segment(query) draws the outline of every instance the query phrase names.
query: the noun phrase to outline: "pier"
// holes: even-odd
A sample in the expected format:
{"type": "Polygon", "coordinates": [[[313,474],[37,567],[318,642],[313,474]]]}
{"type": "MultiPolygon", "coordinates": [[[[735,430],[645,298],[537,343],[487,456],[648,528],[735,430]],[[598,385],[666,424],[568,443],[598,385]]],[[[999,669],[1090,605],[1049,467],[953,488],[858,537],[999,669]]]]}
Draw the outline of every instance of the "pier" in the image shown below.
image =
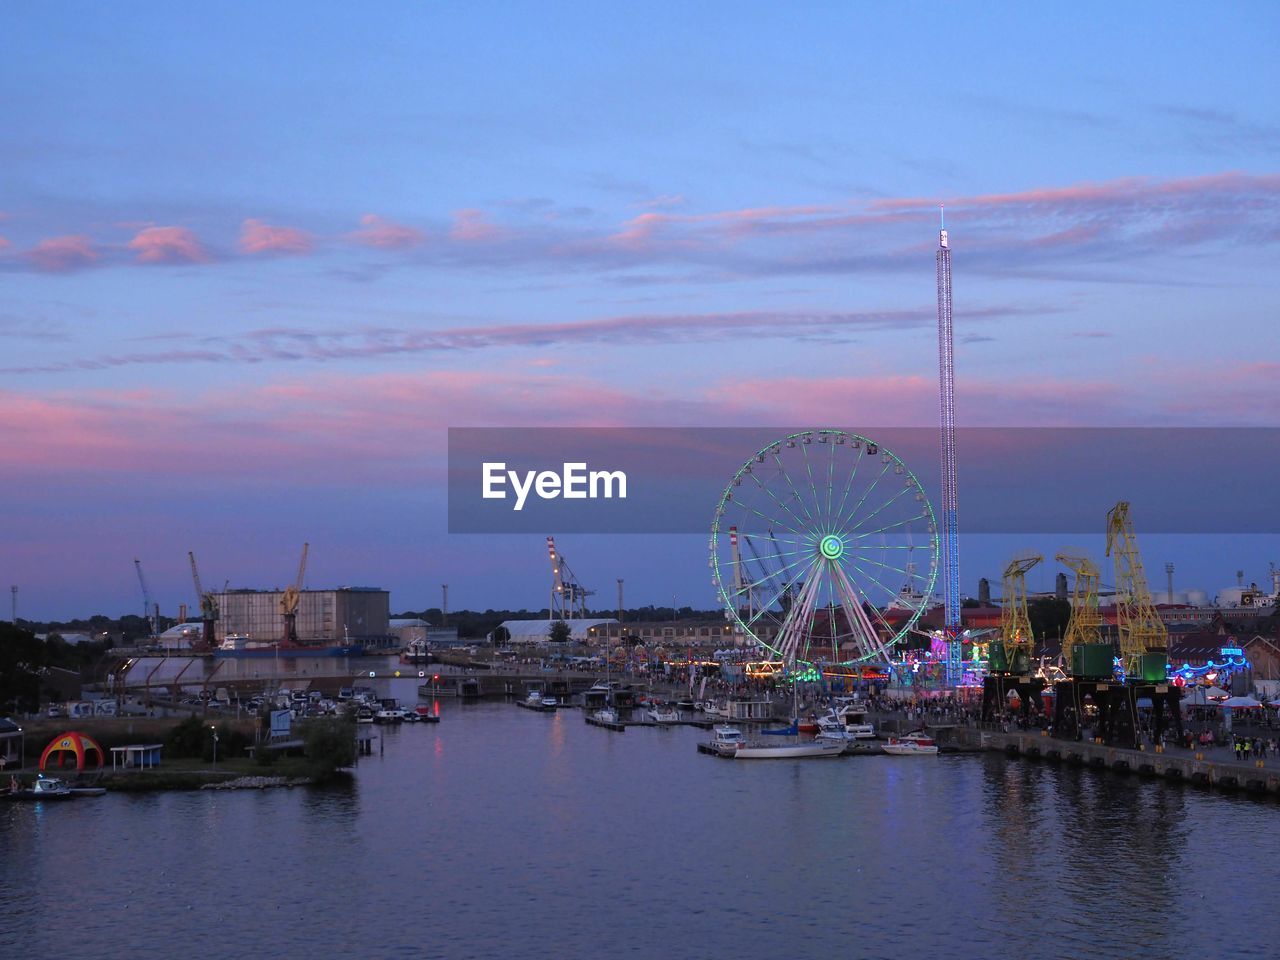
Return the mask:
{"type": "Polygon", "coordinates": [[[1084,767],[1126,775],[1135,775],[1227,791],[1242,791],[1259,795],[1280,795],[1280,759],[1239,761],[1203,751],[1165,750],[1161,748],[1131,749],[1088,740],[1072,741],[1049,737],[1045,731],[1004,731],[958,726],[935,730],[941,741],[960,750],[999,751],[1009,756],[1084,767]]]}

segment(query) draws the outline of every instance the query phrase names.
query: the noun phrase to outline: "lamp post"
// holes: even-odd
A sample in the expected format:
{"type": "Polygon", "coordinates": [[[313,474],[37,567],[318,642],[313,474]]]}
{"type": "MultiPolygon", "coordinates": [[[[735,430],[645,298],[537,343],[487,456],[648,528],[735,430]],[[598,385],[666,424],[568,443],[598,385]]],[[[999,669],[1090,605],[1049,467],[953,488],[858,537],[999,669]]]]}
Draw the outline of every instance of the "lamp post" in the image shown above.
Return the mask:
{"type": "Polygon", "coordinates": [[[216,772],[217,754],[217,747],[219,739],[216,727],[210,726],[213,743],[213,768],[216,772]]]}

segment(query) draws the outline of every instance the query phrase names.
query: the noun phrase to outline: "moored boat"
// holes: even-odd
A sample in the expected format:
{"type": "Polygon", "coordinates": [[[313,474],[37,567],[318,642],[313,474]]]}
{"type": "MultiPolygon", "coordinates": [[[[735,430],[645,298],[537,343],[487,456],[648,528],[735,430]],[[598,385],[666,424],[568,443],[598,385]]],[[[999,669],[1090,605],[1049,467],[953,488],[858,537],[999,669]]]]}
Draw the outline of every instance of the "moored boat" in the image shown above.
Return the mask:
{"type": "Polygon", "coordinates": [[[845,743],[819,740],[783,743],[756,743],[747,740],[739,728],[727,725],[717,725],[713,731],[713,738],[707,745],[709,751],[733,759],[792,759],[840,756],[844,752],[845,743]]]}
{"type": "Polygon", "coordinates": [[[672,724],[680,722],[679,712],[673,707],[669,705],[656,704],[647,711],[648,717],[656,723],[661,724],[672,724]]]}
{"type": "Polygon", "coordinates": [[[917,756],[936,755],[939,751],[935,740],[929,735],[923,731],[915,731],[900,738],[892,737],[884,744],[883,749],[886,754],[897,756],[917,756]]]}
{"type": "Polygon", "coordinates": [[[12,800],[58,800],[73,799],[77,797],[100,796],[106,793],[106,789],[101,787],[72,787],[61,779],[48,777],[40,774],[30,788],[15,787],[16,780],[11,780],[9,791],[3,795],[12,800]]]}

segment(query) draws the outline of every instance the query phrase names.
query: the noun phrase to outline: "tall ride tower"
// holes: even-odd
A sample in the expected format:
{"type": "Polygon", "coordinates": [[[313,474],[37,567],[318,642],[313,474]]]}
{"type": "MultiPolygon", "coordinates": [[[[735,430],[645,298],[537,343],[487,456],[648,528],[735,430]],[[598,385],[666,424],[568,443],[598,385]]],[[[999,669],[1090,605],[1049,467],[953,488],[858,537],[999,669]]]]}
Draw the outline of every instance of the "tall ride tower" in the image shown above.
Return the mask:
{"type": "Polygon", "coordinates": [[[937,290],[941,444],[942,528],[942,564],[944,603],[944,629],[947,648],[946,680],[950,686],[958,685],[961,679],[961,628],[958,559],[956,452],[954,397],[954,375],[951,270],[949,238],[942,219],[937,256],[937,290]]]}

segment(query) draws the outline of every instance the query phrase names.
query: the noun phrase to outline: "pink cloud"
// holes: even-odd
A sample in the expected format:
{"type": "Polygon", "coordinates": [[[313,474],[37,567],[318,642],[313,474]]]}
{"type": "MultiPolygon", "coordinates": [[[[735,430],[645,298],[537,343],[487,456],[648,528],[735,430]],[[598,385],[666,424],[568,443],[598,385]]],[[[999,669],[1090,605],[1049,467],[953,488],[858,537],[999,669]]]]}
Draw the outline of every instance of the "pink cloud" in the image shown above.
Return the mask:
{"type": "Polygon", "coordinates": [[[193,231],[183,227],[169,226],[150,226],[139,231],[128,244],[129,249],[136,251],[137,262],[150,264],[205,263],[212,259],[193,231]]]}
{"type": "Polygon", "coordinates": [[[6,249],[11,246],[10,241],[6,238],[0,236],[0,250],[6,249]]]}
{"type": "Polygon", "coordinates": [[[401,249],[414,247],[423,243],[427,237],[422,231],[370,213],[361,216],[362,229],[354,232],[350,235],[351,239],[368,246],[384,249],[401,249]]]}
{"type": "Polygon", "coordinates": [[[313,242],[310,234],[298,228],[270,225],[257,219],[247,219],[243,221],[239,245],[242,252],[251,255],[266,254],[289,255],[299,255],[309,253],[313,248],[313,242]]]}
{"type": "Polygon", "coordinates": [[[449,234],[451,239],[465,243],[479,243],[492,242],[504,239],[507,234],[502,228],[488,220],[484,211],[477,209],[463,209],[455,211],[449,234]]]}
{"type": "Polygon", "coordinates": [[[23,256],[37,269],[50,272],[68,272],[92,266],[100,261],[101,255],[91,239],[83,235],[66,235],[42,240],[23,256]]]}

